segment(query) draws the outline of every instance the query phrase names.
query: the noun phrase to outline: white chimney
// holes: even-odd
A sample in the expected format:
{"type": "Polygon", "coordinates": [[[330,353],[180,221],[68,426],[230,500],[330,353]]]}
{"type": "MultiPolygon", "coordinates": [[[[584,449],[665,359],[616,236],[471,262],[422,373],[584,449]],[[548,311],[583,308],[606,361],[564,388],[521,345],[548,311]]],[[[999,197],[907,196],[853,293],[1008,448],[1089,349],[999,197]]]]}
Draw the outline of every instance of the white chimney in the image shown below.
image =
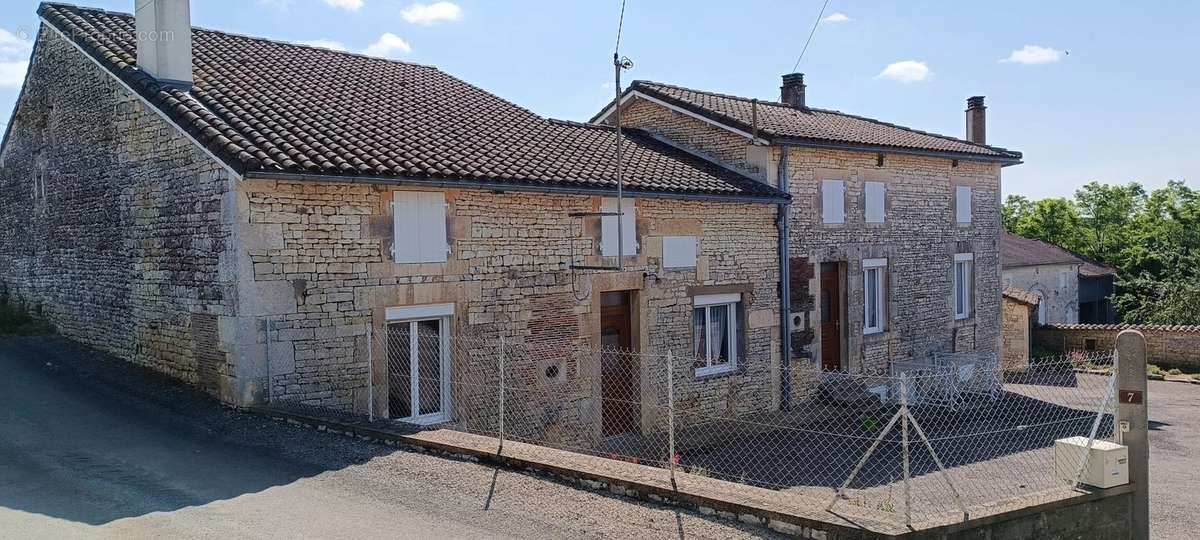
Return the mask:
{"type": "Polygon", "coordinates": [[[165,85],[186,89],[190,89],[193,83],[192,58],[192,42],[189,0],[135,0],[135,9],[137,48],[137,63],[139,67],[165,85]]]}

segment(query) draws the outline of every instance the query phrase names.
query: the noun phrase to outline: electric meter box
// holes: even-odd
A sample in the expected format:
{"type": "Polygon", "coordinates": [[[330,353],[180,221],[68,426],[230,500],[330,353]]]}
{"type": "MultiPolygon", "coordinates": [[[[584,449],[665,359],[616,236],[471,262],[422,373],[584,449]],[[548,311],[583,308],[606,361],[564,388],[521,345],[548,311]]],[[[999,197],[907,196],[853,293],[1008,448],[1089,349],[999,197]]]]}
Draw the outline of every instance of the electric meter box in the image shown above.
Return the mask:
{"type": "Polygon", "coordinates": [[[1088,437],[1078,436],[1056,440],[1055,445],[1055,467],[1056,477],[1061,481],[1068,484],[1073,483],[1084,453],[1088,451],[1087,461],[1079,482],[1098,488],[1108,488],[1128,483],[1128,447],[1108,441],[1094,440],[1089,452],[1087,447],[1088,437]]]}

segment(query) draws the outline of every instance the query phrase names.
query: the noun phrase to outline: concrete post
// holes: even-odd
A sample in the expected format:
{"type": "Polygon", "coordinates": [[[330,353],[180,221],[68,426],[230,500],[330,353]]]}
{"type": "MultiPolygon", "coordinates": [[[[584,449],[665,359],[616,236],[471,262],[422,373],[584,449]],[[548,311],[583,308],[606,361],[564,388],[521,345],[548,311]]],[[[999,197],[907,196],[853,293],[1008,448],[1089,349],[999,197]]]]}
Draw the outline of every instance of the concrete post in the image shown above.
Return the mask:
{"type": "Polygon", "coordinates": [[[1146,356],[1146,342],[1142,333],[1136,330],[1129,329],[1121,332],[1117,338],[1118,368],[1117,381],[1118,396],[1116,414],[1118,441],[1128,447],[1130,481],[1134,488],[1130,539],[1144,540],[1149,538],[1149,467],[1147,395],[1146,356]]]}

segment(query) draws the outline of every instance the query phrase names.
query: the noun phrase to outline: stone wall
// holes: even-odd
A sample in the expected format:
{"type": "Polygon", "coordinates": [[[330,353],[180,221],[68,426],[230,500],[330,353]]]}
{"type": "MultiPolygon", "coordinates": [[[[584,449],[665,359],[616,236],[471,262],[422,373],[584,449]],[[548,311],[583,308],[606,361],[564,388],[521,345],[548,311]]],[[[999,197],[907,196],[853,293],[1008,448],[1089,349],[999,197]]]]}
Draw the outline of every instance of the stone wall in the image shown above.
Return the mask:
{"type": "Polygon", "coordinates": [[[1009,268],[1003,269],[1003,279],[1004,287],[1014,287],[1034,292],[1041,297],[1044,308],[1040,308],[1039,313],[1044,313],[1045,320],[1036,321],[1040,324],[1074,324],[1079,322],[1079,293],[1078,264],[1058,264],[1009,268]]]}
{"type": "MultiPolygon", "coordinates": [[[[564,355],[556,378],[544,376],[545,354],[513,353],[514,385],[532,389],[527,400],[508,404],[513,424],[526,430],[525,437],[588,445],[599,436],[599,411],[562,396],[599,395],[600,355],[570,353],[594,349],[599,343],[600,292],[633,290],[634,347],[644,353],[674,352],[678,401],[698,413],[729,415],[772,409],[778,402],[778,278],[773,207],[764,205],[641,198],[635,202],[640,253],[625,260],[625,271],[570,271],[570,264],[615,264],[615,259],[598,257],[599,218],[570,217],[568,213],[598,211],[599,197],[453,189],[445,190],[450,251],[446,263],[398,264],[391,261],[393,190],[415,188],[307,182],[248,180],[238,187],[256,236],[264,239],[263,247],[249,250],[255,282],[288,284],[285,294],[295,300],[295,311],[272,317],[275,329],[269,344],[272,398],[363,411],[371,392],[377,413],[386,414],[386,362],[376,362],[372,392],[367,391],[367,346],[376,358],[387,358],[381,340],[367,341],[368,326],[376,337],[386,330],[386,307],[452,303],[451,335],[460,342],[451,363],[452,397],[458,419],[493,426],[485,394],[496,388],[496,354],[459,348],[504,336],[516,351],[549,350],[564,355]],[[737,373],[711,378],[696,378],[690,357],[692,296],[716,292],[742,292],[745,345],[737,373]],[[662,236],[693,235],[698,238],[698,265],[691,269],[662,269],[662,236]]],[[[659,430],[660,404],[665,403],[665,360],[647,356],[639,361],[638,387],[630,392],[642,401],[642,431],[659,430]]]]}
{"type": "MultiPolygon", "coordinates": [[[[790,147],[788,157],[789,190],[792,195],[790,256],[806,259],[813,267],[809,291],[820,291],[820,262],[838,262],[844,291],[843,369],[877,371],[886,369],[887,359],[920,358],[932,351],[967,350],[999,351],[1001,334],[999,239],[1001,229],[999,164],[886,153],[881,167],[876,153],[790,147]],[[887,258],[887,325],[883,333],[863,336],[863,286],[862,259],[887,258]],[[967,319],[954,321],[952,301],[953,255],[968,252],[975,254],[974,313],[967,319]],[[821,179],[840,179],[846,182],[846,223],[828,226],[821,223],[820,183],[821,179]],[[883,181],[887,187],[885,224],[864,223],[864,182],[883,181]],[[953,190],[959,184],[973,187],[973,222],[967,226],[954,223],[953,190]]],[[[625,107],[624,123],[653,132],[684,146],[753,173],[761,173],[766,182],[774,184],[782,149],[772,146],[768,159],[762,160],[744,137],[644,100],[635,100],[625,107]]],[[[821,318],[820,302],[814,302],[795,332],[812,342],[806,349],[793,349],[793,357],[821,362],[820,339],[810,337],[821,318]]]]}
{"type": "Polygon", "coordinates": [[[230,281],[221,276],[221,253],[228,247],[232,230],[222,222],[223,201],[233,182],[229,173],[55,32],[43,27],[37,39],[28,81],[13,114],[0,165],[0,280],[14,296],[41,307],[55,327],[68,337],[189,382],[220,396],[230,391],[235,374],[220,340],[219,318],[232,314],[234,300],[230,281]]]}
{"type": "Polygon", "coordinates": [[[1074,325],[1053,325],[1038,327],[1033,330],[1034,343],[1041,348],[1058,353],[1063,353],[1076,350],[1114,350],[1117,334],[1123,329],[1137,329],[1146,337],[1148,363],[1155,364],[1165,369],[1178,368],[1188,373],[1200,373],[1200,326],[1166,325],[1129,325],[1119,324],[1105,325],[1078,324],[1074,325]]]}
{"type": "Polygon", "coordinates": [[[1007,297],[1002,298],[1003,338],[1003,344],[1001,358],[1001,364],[1004,370],[1023,370],[1028,368],[1030,359],[1032,340],[1031,331],[1033,319],[1037,316],[1033,306],[1007,297]]]}

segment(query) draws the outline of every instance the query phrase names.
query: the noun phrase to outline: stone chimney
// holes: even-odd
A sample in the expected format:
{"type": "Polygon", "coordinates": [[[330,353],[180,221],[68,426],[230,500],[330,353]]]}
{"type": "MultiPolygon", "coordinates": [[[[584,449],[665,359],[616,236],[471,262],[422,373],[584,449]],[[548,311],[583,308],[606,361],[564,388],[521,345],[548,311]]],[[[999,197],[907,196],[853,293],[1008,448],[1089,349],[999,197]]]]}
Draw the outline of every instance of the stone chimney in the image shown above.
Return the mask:
{"type": "Polygon", "coordinates": [[[966,140],[980,144],[986,144],[986,108],[984,104],[984,96],[974,96],[967,99],[966,120],[966,140]]]}
{"type": "Polygon", "coordinates": [[[164,85],[190,90],[193,83],[192,41],[189,0],[135,0],[135,13],[137,48],[137,65],[164,85]]]}
{"type": "Polygon", "coordinates": [[[781,96],[780,101],[793,107],[802,108],[806,108],[805,99],[805,94],[804,73],[791,73],[782,76],[781,96]]]}

